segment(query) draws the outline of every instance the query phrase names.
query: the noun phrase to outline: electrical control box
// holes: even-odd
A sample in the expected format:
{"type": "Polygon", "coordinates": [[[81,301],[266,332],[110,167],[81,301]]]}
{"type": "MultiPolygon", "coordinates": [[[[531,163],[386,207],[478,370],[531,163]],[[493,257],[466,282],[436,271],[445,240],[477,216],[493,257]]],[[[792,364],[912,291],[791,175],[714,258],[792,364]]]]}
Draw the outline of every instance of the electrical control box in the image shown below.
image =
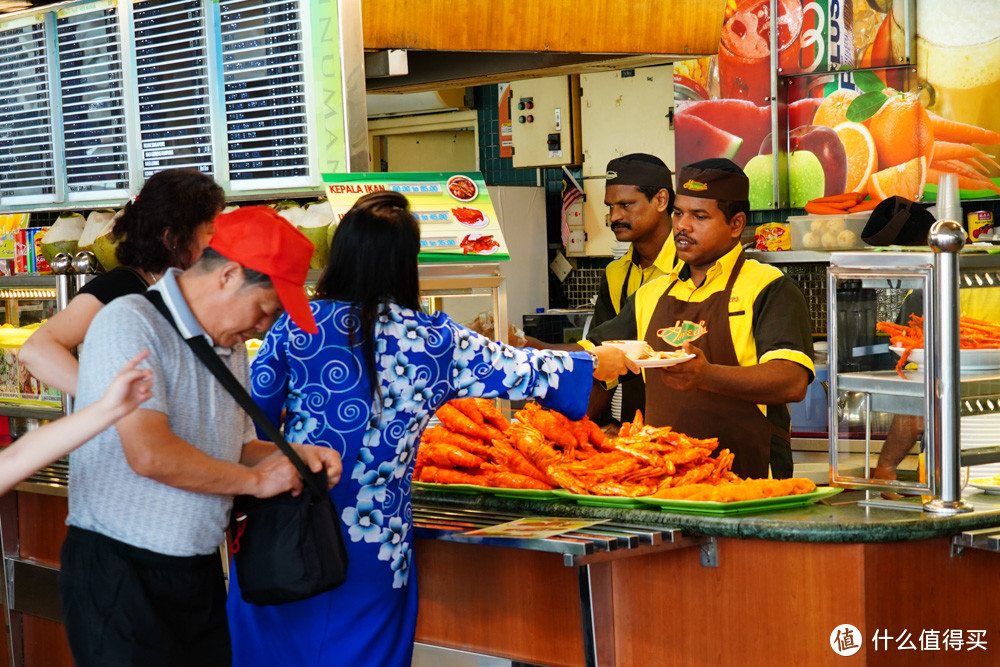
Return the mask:
{"type": "Polygon", "coordinates": [[[522,80],[511,83],[510,112],[512,131],[513,167],[547,167],[580,164],[581,156],[579,76],[573,75],[522,80]]]}

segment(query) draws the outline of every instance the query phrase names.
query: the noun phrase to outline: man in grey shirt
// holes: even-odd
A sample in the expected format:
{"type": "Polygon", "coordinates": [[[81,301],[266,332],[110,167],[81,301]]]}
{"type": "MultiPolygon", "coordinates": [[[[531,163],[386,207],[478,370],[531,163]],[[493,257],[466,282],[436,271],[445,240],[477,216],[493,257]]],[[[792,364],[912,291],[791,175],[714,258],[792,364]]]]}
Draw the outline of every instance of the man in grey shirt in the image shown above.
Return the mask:
{"type": "MultiPolygon", "coordinates": [[[[305,332],[317,331],[303,287],[312,250],[310,241],[268,207],[244,207],[215,219],[216,234],[202,257],[188,271],[171,270],[154,286],[179,326],[179,333],[144,295],[125,296],[105,305],[92,322],[82,348],[77,404],[81,408],[98,399],[123,362],[146,348],[151,354],[145,363],[153,372],[153,397],[138,410],[94,438],[71,455],[69,530],[61,555],[60,591],[67,634],[77,665],[229,665],[230,655],[223,574],[217,548],[223,541],[234,494],[270,497],[289,490],[300,491],[303,483],[287,458],[271,443],[257,440],[252,421],[181,338],[203,334],[236,377],[246,384],[249,372],[245,340],[267,329],[282,307],[305,332]]],[[[326,470],[331,486],[339,479],[341,463],[335,451],[326,447],[295,446],[312,471],[326,470]]]]}

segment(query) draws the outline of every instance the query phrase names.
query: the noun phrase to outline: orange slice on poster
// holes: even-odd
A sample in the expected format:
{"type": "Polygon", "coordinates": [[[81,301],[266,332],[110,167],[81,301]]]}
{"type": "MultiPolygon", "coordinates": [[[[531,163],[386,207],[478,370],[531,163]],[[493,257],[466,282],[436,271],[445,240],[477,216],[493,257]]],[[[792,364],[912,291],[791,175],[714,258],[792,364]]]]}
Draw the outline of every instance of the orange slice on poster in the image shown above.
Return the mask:
{"type": "Polygon", "coordinates": [[[922,156],[910,160],[904,163],[873,173],[869,181],[869,193],[872,198],[880,201],[892,196],[900,196],[913,201],[919,201],[922,197],[927,172],[926,158],[922,156]]]}
{"type": "Polygon", "coordinates": [[[834,129],[844,146],[847,158],[847,177],[845,192],[865,192],[869,180],[877,165],[877,157],[874,140],[868,128],[859,123],[847,121],[837,125],[834,129]]]}

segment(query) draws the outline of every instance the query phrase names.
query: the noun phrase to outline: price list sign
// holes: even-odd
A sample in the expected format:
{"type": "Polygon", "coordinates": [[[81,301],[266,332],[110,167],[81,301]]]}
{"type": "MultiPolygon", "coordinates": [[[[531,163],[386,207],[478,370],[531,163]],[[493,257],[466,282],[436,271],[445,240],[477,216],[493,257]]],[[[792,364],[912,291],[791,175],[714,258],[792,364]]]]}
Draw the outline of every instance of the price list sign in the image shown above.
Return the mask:
{"type": "Polygon", "coordinates": [[[123,93],[123,76],[119,37],[119,18],[117,4],[108,0],[59,10],[56,22],[67,181],[69,193],[98,193],[102,196],[125,196],[128,190],[128,174],[123,93]]]}
{"type": "Polygon", "coordinates": [[[421,248],[419,259],[421,263],[459,262],[464,263],[508,260],[509,256],[498,218],[481,175],[477,172],[453,173],[431,172],[323,174],[327,197],[335,216],[335,221],[339,221],[361,195],[382,191],[394,191],[405,195],[409,201],[411,210],[421,225],[421,248]]]}
{"type": "Polygon", "coordinates": [[[8,205],[54,201],[55,192],[55,163],[51,125],[52,99],[48,77],[45,73],[46,51],[44,24],[40,17],[30,16],[7,22],[0,32],[0,81],[4,82],[5,94],[0,100],[0,133],[4,138],[0,144],[0,204],[8,205]]]}
{"type": "Polygon", "coordinates": [[[220,1],[220,10],[226,121],[230,176],[234,186],[286,185],[307,182],[309,172],[303,36],[299,3],[252,0],[228,1],[220,1]]]}
{"type": "Polygon", "coordinates": [[[205,18],[201,0],[189,0],[182,2],[160,3],[145,2],[134,5],[134,22],[143,174],[146,178],[163,169],[178,167],[194,168],[207,172],[213,171],[211,130],[210,126],[205,18]]]}

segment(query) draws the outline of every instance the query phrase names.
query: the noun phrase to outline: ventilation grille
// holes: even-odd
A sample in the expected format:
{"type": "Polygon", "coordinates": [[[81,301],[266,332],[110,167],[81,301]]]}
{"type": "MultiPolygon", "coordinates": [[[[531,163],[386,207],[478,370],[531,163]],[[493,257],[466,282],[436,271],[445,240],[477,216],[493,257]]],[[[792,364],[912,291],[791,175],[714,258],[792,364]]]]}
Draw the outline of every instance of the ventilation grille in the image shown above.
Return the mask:
{"type": "Polygon", "coordinates": [[[122,67],[119,43],[118,15],[114,3],[103,2],[80,9],[74,8],[60,11],[57,20],[57,42],[60,67],[68,195],[70,199],[92,199],[113,196],[126,196],[128,192],[128,173],[122,86],[122,67]]]}
{"type": "Polygon", "coordinates": [[[263,181],[282,179],[281,184],[287,186],[291,177],[305,184],[308,175],[307,129],[302,31],[299,3],[273,0],[222,0],[220,4],[222,53],[227,137],[230,178],[234,188],[268,187],[263,181]]]}
{"type": "Polygon", "coordinates": [[[212,171],[212,147],[209,109],[208,62],[204,11],[199,0],[189,0],[181,2],[148,1],[135,3],[134,30],[137,64],[138,93],[143,172],[146,178],[159,170],[174,167],[189,167],[208,172],[212,171]]]}
{"type": "Polygon", "coordinates": [[[0,97],[0,203],[7,205],[23,203],[43,203],[55,201],[55,161],[53,152],[52,109],[51,92],[47,72],[44,22],[40,19],[33,19],[0,31],[0,79],[3,83],[4,93],[0,97]]]}

